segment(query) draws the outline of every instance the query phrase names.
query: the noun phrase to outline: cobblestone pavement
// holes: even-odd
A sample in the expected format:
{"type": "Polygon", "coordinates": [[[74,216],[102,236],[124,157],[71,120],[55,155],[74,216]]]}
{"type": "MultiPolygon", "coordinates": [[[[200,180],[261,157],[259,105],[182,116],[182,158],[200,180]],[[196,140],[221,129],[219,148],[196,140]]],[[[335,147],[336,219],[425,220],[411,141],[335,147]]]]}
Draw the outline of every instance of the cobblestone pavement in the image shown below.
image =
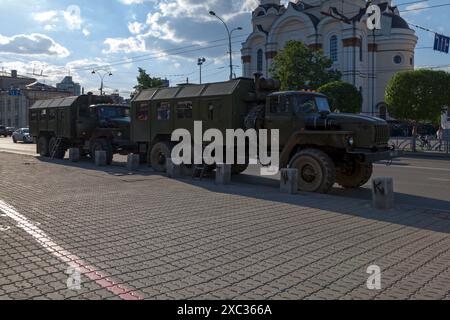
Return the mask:
{"type": "Polygon", "coordinates": [[[95,168],[86,162],[73,166],[68,162],[46,162],[34,157],[0,153],[0,299],[339,299],[450,299],[450,216],[445,213],[402,207],[386,212],[372,210],[366,201],[319,195],[282,195],[272,188],[236,184],[220,187],[211,181],[171,180],[146,170],[132,176],[119,167],[95,168]],[[381,268],[381,290],[369,290],[367,268],[374,264],[381,268]],[[68,267],[78,267],[82,273],[80,290],[68,290],[68,267]]]}

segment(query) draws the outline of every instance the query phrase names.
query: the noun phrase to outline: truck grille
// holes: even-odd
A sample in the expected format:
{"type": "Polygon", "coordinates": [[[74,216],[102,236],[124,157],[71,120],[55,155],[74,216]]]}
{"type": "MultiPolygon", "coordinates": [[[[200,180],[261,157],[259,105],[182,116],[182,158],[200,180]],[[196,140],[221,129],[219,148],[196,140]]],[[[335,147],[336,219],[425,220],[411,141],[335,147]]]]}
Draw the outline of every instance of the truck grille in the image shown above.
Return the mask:
{"type": "Polygon", "coordinates": [[[390,138],[390,136],[389,127],[386,125],[379,125],[375,126],[375,143],[379,145],[380,144],[387,144],[390,138]]]}

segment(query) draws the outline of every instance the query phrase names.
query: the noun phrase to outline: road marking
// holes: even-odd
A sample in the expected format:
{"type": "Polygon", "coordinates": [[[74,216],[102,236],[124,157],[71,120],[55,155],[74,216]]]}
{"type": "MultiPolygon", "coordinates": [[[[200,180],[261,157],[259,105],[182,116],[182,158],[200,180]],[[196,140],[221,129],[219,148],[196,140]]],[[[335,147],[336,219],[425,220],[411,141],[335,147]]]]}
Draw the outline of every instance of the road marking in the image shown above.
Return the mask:
{"type": "Polygon", "coordinates": [[[429,178],[429,180],[437,181],[442,182],[450,182],[450,179],[436,178],[429,178]]]}
{"type": "Polygon", "coordinates": [[[19,228],[23,229],[27,233],[33,237],[40,245],[54,256],[66,263],[69,267],[78,268],[84,275],[104,288],[118,296],[124,300],[141,300],[144,298],[141,295],[124,286],[118,284],[113,281],[104,273],[96,271],[96,268],[87,264],[81,259],[63,248],[57,244],[47,235],[34,224],[29,221],[26,217],[16,211],[15,208],[0,200],[0,210],[10,218],[17,222],[19,228]]]}
{"type": "Polygon", "coordinates": [[[376,166],[380,166],[394,168],[398,168],[417,169],[430,170],[437,171],[441,171],[450,172],[450,169],[446,168],[434,168],[417,166],[399,165],[393,165],[387,166],[384,164],[376,164],[376,166]]]}

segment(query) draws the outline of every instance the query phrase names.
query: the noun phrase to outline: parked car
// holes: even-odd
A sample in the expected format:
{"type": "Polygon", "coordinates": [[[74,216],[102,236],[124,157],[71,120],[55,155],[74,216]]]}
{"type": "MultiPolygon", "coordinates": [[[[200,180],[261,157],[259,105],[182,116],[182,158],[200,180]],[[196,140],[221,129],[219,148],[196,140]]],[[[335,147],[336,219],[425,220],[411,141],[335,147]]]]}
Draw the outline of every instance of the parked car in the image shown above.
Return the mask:
{"type": "Polygon", "coordinates": [[[7,131],[5,126],[1,125],[0,126],[0,137],[3,136],[3,137],[7,137],[8,135],[7,131]]]}
{"type": "Polygon", "coordinates": [[[17,130],[12,134],[12,139],[14,143],[18,143],[16,142],[20,141],[24,143],[30,143],[34,141],[30,135],[30,132],[28,128],[22,128],[17,130]]]}
{"type": "Polygon", "coordinates": [[[13,127],[6,127],[7,133],[9,136],[12,136],[14,132],[16,129],[13,127]]]}

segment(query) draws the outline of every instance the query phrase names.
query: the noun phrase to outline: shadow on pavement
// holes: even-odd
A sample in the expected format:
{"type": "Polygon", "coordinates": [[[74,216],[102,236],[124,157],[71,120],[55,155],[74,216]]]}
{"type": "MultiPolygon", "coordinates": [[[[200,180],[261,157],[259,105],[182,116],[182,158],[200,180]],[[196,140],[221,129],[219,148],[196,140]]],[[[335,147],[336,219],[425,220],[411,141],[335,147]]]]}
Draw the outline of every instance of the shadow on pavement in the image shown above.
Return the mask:
{"type": "MultiPolygon", "coordinates": [[[[335,187],[329,195],[302,193],[294,195],[278,193],[279,181],[275,176],[271,178],[244,174],[237,176],[233,176],[232,184],[223,186],[214,184],[213,175],[207,175],[203,180],[193,179],[187,176],[176,181],[180,183],[193,186],[217,193],[235,195],[273,202],[323,210],[391,223],[440,232],[450,233],[450,210],[440,209],[441,208],[450,208],[450,201],[444,201],[399,193],[395,193],[398,205],[395,209],[387,211],[374,210],[370,204],[371,190],[364,188],[356,190],[347,190],[335,187]],[[422,203],[432,203],[435,205],[425,208],[408,205],[411,201],[422,203]],[[435,211],[428,210],[433,208],[435,211]]],[[[129,172],[124,163],[114,161],[113,166],[97,167],[88,159],[75,163],[64,160],[51,160],[47,158],[36,157],[38,160],[47,163],[69,167],[80,168],[94,172],[105,173],[115,177],[132,177],[131,181],[124,182],[145,181],[156,183],[161,179],[151,179],[151,177],[166,179],[165,175],[157,173],[145,165],[141,165],[140,170],[135,172],[129,172]]]]}

